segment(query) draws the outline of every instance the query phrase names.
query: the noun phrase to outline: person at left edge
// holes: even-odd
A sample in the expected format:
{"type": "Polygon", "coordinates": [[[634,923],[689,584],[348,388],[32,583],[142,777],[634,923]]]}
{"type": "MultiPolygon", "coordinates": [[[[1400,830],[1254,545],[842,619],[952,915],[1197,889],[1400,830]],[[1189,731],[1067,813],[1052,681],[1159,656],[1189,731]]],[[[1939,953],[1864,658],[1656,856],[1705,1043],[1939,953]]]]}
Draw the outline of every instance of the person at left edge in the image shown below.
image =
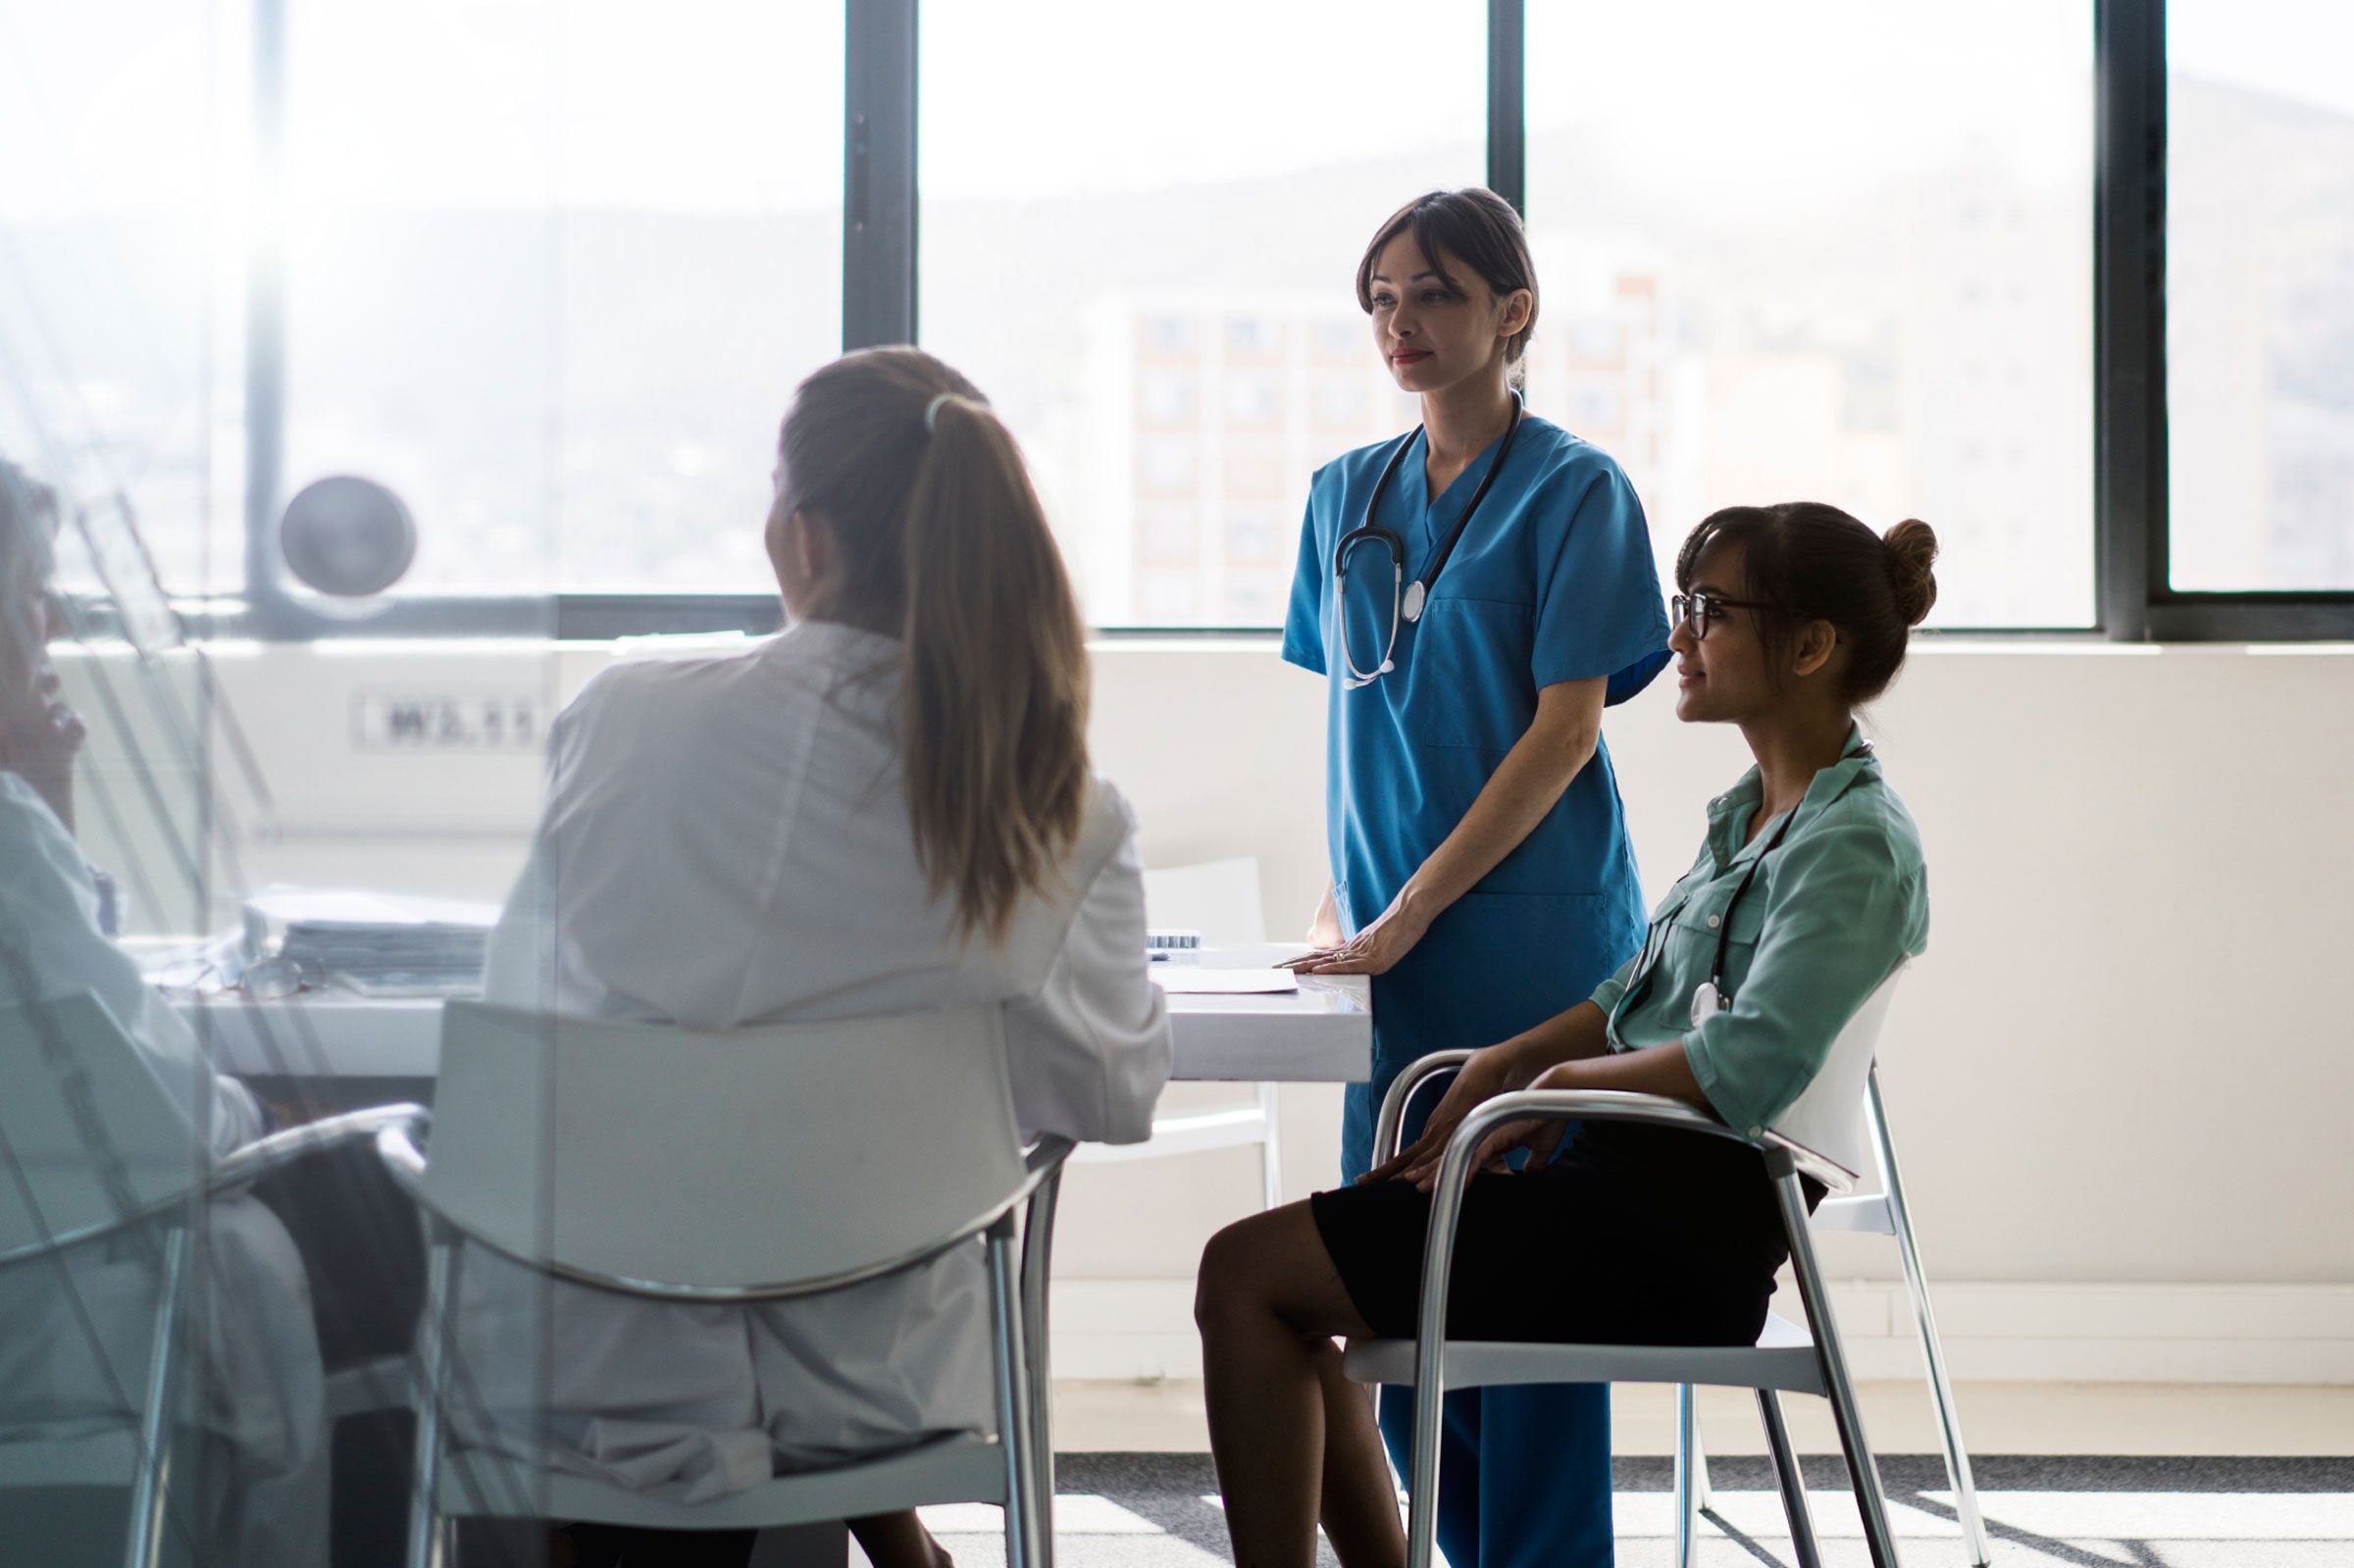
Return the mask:
{"type": "MultiPolygon", "coordinates": [[[[1376,1112],[1393,1077],[1420,1054],[1510,1037],[1573,1004],[1637,950],[1644,925],[1642,892],[1601,725],[1604,708],[1638,694],[1666,663],[1668,628],[1642,505],[1621,468],[1603,450],[1519,406],[1522,357],[1539,316],[1537,280],[1517,213],[1493,191],[1426,193],[1389,217],[1364,251],[1355,286],[1395,383],[1421,398],[1420,430],[1340,456],[1313,476],[1282,651],[1286,660],[1327,677],[1329,885],[1300,971],[1373,975],[1373,1077],[1345,1097],[1344,1180],[1366,1172],[1376,1112]]],[[[1464,1391],[1447,1400],[1439,1544],[1458,1568],[1533,1563],[1589,1568],[1612,1561],[1608,1391],[1564,1387],[1464,1391]]],[[[1383,1436],[1403,1471],[1411,1394],[1382,1395],[1383,1436]]]]}

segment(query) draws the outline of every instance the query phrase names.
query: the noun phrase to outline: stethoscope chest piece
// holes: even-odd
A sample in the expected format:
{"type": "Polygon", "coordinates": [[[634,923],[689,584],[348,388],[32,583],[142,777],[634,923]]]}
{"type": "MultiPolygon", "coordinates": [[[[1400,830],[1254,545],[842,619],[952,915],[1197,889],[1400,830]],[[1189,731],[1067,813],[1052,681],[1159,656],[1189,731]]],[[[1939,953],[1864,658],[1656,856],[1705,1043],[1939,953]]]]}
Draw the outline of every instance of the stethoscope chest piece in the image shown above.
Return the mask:
{"type": "Polygon", "coordinates": [[[1691,1024],[1696,1029],[1722,1010],[1722,996],[1716,985],[1712,982],[1703,982],[1694,991],[1690,1011],[1691,1024]]]}
{"type": "Polygon", "coordinates": [[[1344,689],[1359,689],[1393,670],[1399,626],[1417,624],[1426,606],[1429,583],[1437,579],[1487,492],[1508,462],[1522,422],[1522,399],[1516,390],[1511,393],[1512,416],[1496,456],[1474,489],[1464,509],[1433,554],[1420,579],[1405,583],[1406,542],[1398,533],[1376,523],[1380,502],[1398,466],[1422,432],[1419,429],[1397,441],[1377,477],[1359,526],[1340,536],[1333,557],[1334,618],[1344,689]],[[1357,666],[1348,636],[1348,608],[1343,575],[1352,550],[1366,544],[1378,546],[1389,561],[1393,575],[1389,624],[1377,667],[1368,671],[1357,666]]]}

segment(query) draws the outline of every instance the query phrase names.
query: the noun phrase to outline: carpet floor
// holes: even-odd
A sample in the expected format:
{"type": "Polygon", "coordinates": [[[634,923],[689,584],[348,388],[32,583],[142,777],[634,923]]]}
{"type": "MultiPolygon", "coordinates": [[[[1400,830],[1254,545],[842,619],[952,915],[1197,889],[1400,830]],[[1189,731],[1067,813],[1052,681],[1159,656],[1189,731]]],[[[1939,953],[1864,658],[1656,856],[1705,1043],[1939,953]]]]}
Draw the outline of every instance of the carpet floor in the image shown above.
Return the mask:
{"type": "MultiPolygon", "coordinates": [[[[1995,1568],[2354,1568],[2354,1459],[2136,1458],[1985,1456],[1974,1463],[1995,1568]]],[[[1056,1553],[1058,1568],[1199,1568],[1231,1560],[1214,1473],[1206,1455],[1071,1454],[1057,1460],[1056,1553]]],[[[1714,1517],[1703,1529],[1699,1562],[1709,1568],[1794,1561],[1769,1465],[1762,1458],[1726,1457],[1713,1460],[1714,1517]]],[[[1933,1457],[1899,1455],[1880,1463],[1905,1568],[1962,1568],[1968,1558],[1942,1463],[1933,1457]]],[[[1667,1568],[1672,1556],[1671,1464],[1665,1459],[1634,1458],[1616,1462],[1614,1511],[1618,1568],[1667,1568]]],[[[1824,1568],[1863,1568],[1868,1561],[1843,1465],[1835,1456],[1802,1460],[1824,1568]]],[[[934,1530],[961,1568],[1003,1568],[998,1510],[975,1506],[924,1510],[934,1530]]],[[[1319,1543],[1320,1561],[1332,1568],[1332,1554],[1319,1543]]]]}

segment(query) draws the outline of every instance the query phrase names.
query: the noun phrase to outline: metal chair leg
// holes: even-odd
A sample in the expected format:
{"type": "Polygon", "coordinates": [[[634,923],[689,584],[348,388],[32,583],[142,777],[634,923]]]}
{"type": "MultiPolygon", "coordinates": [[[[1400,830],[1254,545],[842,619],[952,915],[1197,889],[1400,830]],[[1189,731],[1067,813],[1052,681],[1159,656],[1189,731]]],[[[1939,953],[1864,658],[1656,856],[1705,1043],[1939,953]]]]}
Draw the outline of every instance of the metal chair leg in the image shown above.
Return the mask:
{"type": "Polygon", "coordinates": [[[1034,1475],[1046,1527],[1037,1548],[1037,1568],[1051,1568],[1053,1554],[1052,1510],[1056,1490],[1051,1430],[1049,1333],[1050,1243],[1058,1197],[1060,1174],[1059,1167],[1043,1181],[1028,1204],[1023,1226],[1021,1286],[1030,1402],[1027,1436],[1032,1446],[1034,1475]]]}
{"type": "Polygon", "coordinates": [[[445,1529],[436,1504],[442,1454],[442,1427],[447,1391],[448,1336],[452,1328],[451,1246],[438,1242],[429,1250],[427,1297],[419,1322],[417,1354],[420,1362],[412,1381],[416,1406],[413,1470],[408,1528],[407,1568],[443,1568],[449,1557],[445,1529]]]}
{"type": "Polygon", "coordinates": [[[1900,1568],[1881,1485],[1868,1445],[1851,1377],[1811,1238],[1810,1219],[1798,1178],[1786,1155],[1769,1158],[1796,1275],[1855,1492],[1867,1542],[1875,1568],[1900,1568]]]}
{"type": "Polygon", "coordinates": [[[1760,1388],[1756,1392],[1763,1424],[1773,1460],[1798,1568],[1820,1568],[1820,1558],[1799,1460],[1786,1425],[1776,1391],[1760,1388]]]}
{"type": "Polygon", "coordinates": [[[1903,1186],[1874,1070],[1867,1082],[1868,1120],[1882,1173],[1885,1200],[1915,1314],[1916,1324],[1937,1412],[1944,1454],[1970,1563],[1976,1568],[1986,1568],[1990,1554],[1970,1459],[1959,1430],[1958,1411],[1904,1194],[1903,1186]]]}
{"type": "Polygon", "coordinates": [[[1050,1568],[1050,1545],[1046,1538],[1050,1525],[1042,1511],[1029,1376],[1024,1351],[1024,1305],[1017,1296],[1016,1272],[1011,1256],[1013,1223],[1010,1214],[986,1233],[996,1325],[1000,1440],[1006,1470],[1006,1535],[1007,1568],[1050,1568]]]}
{"type": "Polygon", "coordinates": [[[160,1564],[169,1511],[173,1432],[172,1402],[176,1394],[176,1351],[181,1324],[189,1231],[185,1225],[174,1225],[164,1239],[156,1315],[134,1480],[128,1517],[127,1568],[156,1568],[160,1564]]]}
{"type": "Polygon", "coordinates": [[[1705,1487],[1705,1460],[1701,1452],[1696,1420],[1696,1391],[1692,1385],[1676,1385],[1676,1444],[1673,1495],[1676,1514],[1673,1560],[1677,1568],[1693,1568],[1697,1549],[1696,1537],[1705,1487]]]}
{"type": "Polygon", "coordinates": [[[1709,1464],[1704,1441],[1697,1425],[1696,1389],[1691,1433],[1691,1465],[1693,1510],[1696,1516],[1708,1512],[1714,1505],[1709,1464]]]}

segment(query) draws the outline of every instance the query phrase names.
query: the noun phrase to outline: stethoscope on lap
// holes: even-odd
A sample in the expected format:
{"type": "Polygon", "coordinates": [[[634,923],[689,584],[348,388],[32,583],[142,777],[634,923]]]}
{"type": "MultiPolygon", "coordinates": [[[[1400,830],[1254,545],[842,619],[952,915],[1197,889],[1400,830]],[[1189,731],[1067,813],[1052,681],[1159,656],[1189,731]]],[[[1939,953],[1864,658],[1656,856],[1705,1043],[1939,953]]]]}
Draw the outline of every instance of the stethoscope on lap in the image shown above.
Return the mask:
{"type": "Polygon", "coordinates": [[[1365,507],[1362,525],[1343,535],[1336,546],[1333,565],[1334,609],[1345,690],[1364,687],[1395,668],[1393,656],[1401,623],[1417,624],[1425,609],[1428,593],[1476,510],[1509,458],[1522,421],[1523,408],[1520,393],[1512,391],[1512,417],[1500,449],[1452,530],[1441,543],[1426,571],[1410,584],[1405,581],[1406,543],[1401,534],[1374,522],[1379,503],[1396,469],[1424,430],[1421,426],[1401,438],[1388,457],[1365,507]],[[1346,562],[1353,550],[1374,544],[1389,553],[1393,575],[1392,608],[1384,647],[1377,667],[1368,673],[1355,665],[1349,636],[1344,586],[1346,562]]]}
{"type": "MultiPolygon", "coordinates": [[[[1795,822],[1799,808],[1793,807],[1783,818],[1770,839],[1753,860],[1730,900],[1718,914],[1717,937],[1710,979],[1695,988],[1690,1009],[1691,1026],[1698,1029],[1731,1002],[1724,986],[1724,972],[1735,913],[1768,856],[1782,843],[1795,822]]],[[[1654,937],[1670,926],[1684,906],[1680,905],[1651,925],[1638,959],[1637,974],[1609,1015],[1608,1033],[1617,1038],[1617,1020],[1622,1013],[1646,998],[1666,953],[1663,939],[1654,952],[1654,937]]],[[[1873,743],[1866,738],[1853,750],[1844,753],[1841,760],[1871,756],[1873,743]]]]}

